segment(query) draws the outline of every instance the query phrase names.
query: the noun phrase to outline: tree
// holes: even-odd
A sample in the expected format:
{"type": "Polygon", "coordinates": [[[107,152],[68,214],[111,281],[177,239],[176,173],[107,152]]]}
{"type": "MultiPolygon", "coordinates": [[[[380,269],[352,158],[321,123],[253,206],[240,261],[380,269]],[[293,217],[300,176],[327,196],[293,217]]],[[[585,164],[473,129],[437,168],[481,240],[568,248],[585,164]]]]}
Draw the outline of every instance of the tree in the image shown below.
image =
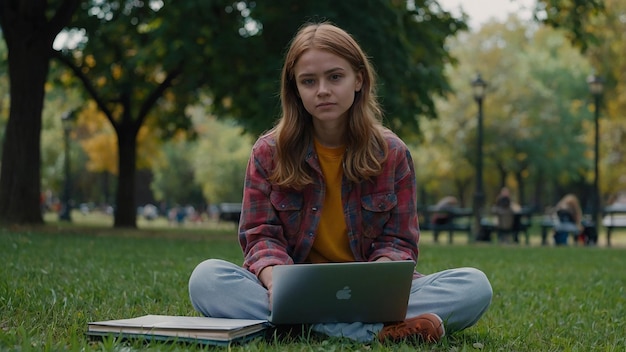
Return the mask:
{"type": "Polygon", "coordinates": [[[253,142],[250,135],[243,134],[242,128],[236,125],[233,120],[217,119],[213,116],[206,116],[202,109],[196,108],[192,114],[195,128],[198,137],[198,141],[190,155],[191,162],[195,171],[194,174],[196,182],[202,186],[203,194],[208,201],[213,204],[224,202],[241,202],[243,194],[244,178],[248,159],[253,142]]]}
{"type": "Polygon", "coordinates": [[[243,35],[227,45],[219,45],[222,55],[229,60],[213,60],[213,72],[228,72],[232,74],[215,76],[211,91],[215,98],[216,116],[227,114],[236,118],[247,130],[257,134],[269,128],[278,115],[280,106],[278,100],[280,71],[284,51],[291,37],[304,22],[326,20],[333,22],[353,34],[371,58],[379,77],[379,93],[386,115],[386,124],[403,136],[418,133],[420,117],[436,117],[433,96],[448,92],[449,86],[444,71],[445,64],[453,61],[444,46],[446,39],[467,27],[463,21],[442,10],[436,1],[421,0],[409,2],[384,0],[362,1],[358,0],[328,1],[305,1],[278,0],[258,2],[240,2],[246,4],[244,13],[246,25],[242,30],[243,35]]]}
{"type": "MultiPolygon", "coordinates": [[[[602,142],[600,146],[600,185],[602,195],[606,199],[615,194],[626,190],[626,181],[623,177],[626,163],[626,126],[622,116],[626,103],[626,86],[623,74],[625,67],[623,58],[624,48],[623,32],[626,30],[623,19],[626,14],[626,8],[622,0],[540,0],[537,5],[537,18],[550,26],[566,29],[572,41],[592,62],[594,73],[599,75],[605,80],[605,90],[601,103],[601,128],[602,142]]],[[[589,110],[593,110],[592,98],[587,94],[586,102],[589,110]]]]}
{"type": "Polygon", "coordinates": [[[193,141],[182,133],[164,146],[165,158],[156,163],[152,170],[155,176],[152,188],[158,200],[168,203],[218,204],[224,202],[241,202],[246,167],[252,144],[250,136],[243,133],[242,129],[233,120],[221,119],[208,115],[205,107],[199,105],[189,108],[193,123],[193,141]]]}
{"type": "Polygon", "coordinates": [[[203,196],[201,186],[195,179],[194,174],[192,150],[194,149],[196,141],[189,141],[184,133],[180,133],[177,137],[164,144],[162,150],[163,158],[153,166],[152,170],[154,177],[151,188],[157,200],[170,205],[175,204],[192,204],[196,206],[200,206],[206,203],[203,196]]]}
{"type": "Polygon", "coordinates": [[[213,73],[206,68],[216,55],[215,36],[219,33],[221,39],[230,36],[238,36],[238,14],[224,10],[228,1],[187,1],[171,2],[166,5],[155,1],[142,2],[128,2],[121,6],[116,2],[94,2],[81,11],[72,25],[78,30],[85,30],[85,39],[78,50],[58,52],[57,58],[74,72],[91,98],[113,126],[117,138],[118,160],[118,177],[114,227],[136,227],[135,178],[137,162],[137,136],[144,123],[151,124],[162,138],[168,138],[178,129],[187,129],[190,125],[189,120],[185,115],[185,108],[195,97],[198,88],[209,83],[213,73]]]}
{"type": "Polygon", "coordinates": [[[8,68],[10,84],[10,110],[5,132],[2,153],[2,163],[0,173],[0,222],[9,223],[43,223],[40,208],[40,136],[44,95],[44,85],[47,79],[52,52],[52,45],[56,36],[70,21],[72,15],[79,4],[79,0],[48,1],[44,0],[23,1],[17,0],[3,0],[0,4],[0,24],[8,52],[8,68]]]}
{"type": "Polygon", "coordinates": [[[383,95],[391,112],[389,124],[399,130],[405,123],[407,131],[417,126],[417,117],[422,114],[435,116],[430,94],[447,89],[442,72],[443,63],[450,59],[443,48],[445,38],[463,27],[463,23],[452,18],[449,14],[426,7],[411,9],[393,2],[380,0],[359,11],[354,11],[355,2],[347,1],[336,4],[277,2],[271,4],[241,1],[234,4],[227,1],[186,1],[174,4],[130,3],[123,7],[115,7],[108,3],[92,4],[88,12],[82,12],[73,25],[85,31],[87,40],[79,51],[62,53],[59,57],[76,75],[114,127],[118,137],[119,159],[119,177],[115,226],[135,226],[134,203],[132,198],[137,130],[149,117],[168,134],[178,127],[188,127],[188,119],[184,119],[184,107],[193,101],[195,91],[201,86],[208,87],[216,102],[218,116],[233,116],[252,132],[268,129],[275,118],[277,82],[283,50],[290,37],[303,20],[313,14],[321,14],[353,30],[372,50],[386,46],[389,50],[379,50],[383,95]]]}
{"type": "MultiPolygon", "coordinates": [[[[623,114],[626,109],[626,80],[624,76],[626,69],[626,62],[623,57],[626,50],[626,42],[623,37],[626,32],[626,5],[623,1],[615,0],[604,0],[605,11],[592,20],[586,28],[591,32],[597,40],[591,43],[586,53],[592,62],[595,72],[603,78],[605,88],[600,107],[600,131],[601,136],[600,151],[600,186],[603,199],[609,200],[620,192],[626,192],[626,128],[626,119],[623,114]]],[[[593,99],[588,93],[586,101],[589,112],[593,111],[593,99]]]]}
{"type": "Polygon", "coordinates": [[[555,28],[564,29],[573,44],[577,46],[584,52],[589,46],[593,42],[597,41],[589,25],[593,18],[605,12],[604,0],[537,0],[536,7],[534,13],[537,20],[550,26],[555,28]]]}
{"type": "Polygon", "coordinates": [[[459,125],[459,120],[446,107],[454,106],[459,102],[452,94],[449,98],[449,103],[444,106],[438,100],[437,104],[440,115],[439,119],[423,121],[422,126],[423,135],[419,147],[412,148],[412,153],[415,165],[416,176],[420,192],[420,204],[434,204],[438,199],[451,195],[457,198],[462,206],[468,205],[470,187],[474,176],[474,169],[467,154],[474,150],[465,143],[468,126],[459,125]]]}
{"type": "MultiPolygon", "coordinates": [[[[41,144],[41,181],[42,193],[47,195],[47,201],[55,200],[62,193],[65,179],[65,170],[64,129],[62,116],[74,110],[82,101],[81,92],[76,89],[67,89],[62,86],[54,84],[47,84],[46,95],[42,117],[41,144]]],[[[81,165],[78,153],[79,145],[74,142],[76,136],[75,119],[70,124],[70,129],[68,133],[68,144],[71,161],[71,179],[75,181],[82,180],[72,171],[79,170],[81,165]]],[[[54,77],[54,63],[51,67],[50,77],[54,77]]],[[[75,192],[70,192],[75,196],[75,192]]]]}
{"type": "Polygon", "coordinates": [[[11,99],[22,99],[13,104],[7,128],[0,186],[0,218],[25,222],[41,222],[39,211],[39,141],[43,89],[51,54],[70,68],[116,131],[119,154],[119,170],[114,227],[134,227],[136,219],[134,199],[137,135],[143,123],[151,123],[163,138],[173,135],[176,129],[190,127],[183,109],[196,98],[198,88],[207,86],[215,99],[217,116],[229,115],[242,122],[249,132],[268,129],[276,116],[279,67],[286,42],[301,23],[312,16],[332,20],[356,35],[378,66],[382,85],[380,92],[388,114],[387,124],[402,133],[415,131],[420,116],[435,116],[431,95],[447,90],[442,65],[451,60],[444,47],[445,38],[464,28],[464,23],[441,10],[435,1],[418,1],[407,3],[385,0],[364,2],[354,0],[335,3],[277,1],[269,2],[215,0],[211,1],[191,0],[163,3],[159,1],[120,1],[38,0],[34,4],[8,0],[2,2],[0,15],[9,52],[10,71],[16,70],[20,75],[12,74],[11,99]],[[78,5],[82,4],[67,32],[81,34],[82,41],[77,48],[67,47],[60,51],[51,50],[53,38],[67,24],[78,5]],[[20,109],[28,110],[29,116],[25,117],[20,109]],[[32,105],[34,90],[37,103],[32,105]],[[29,97],[28,105],[22,100],[29,97]],[[29,77],[34,71],[36,79],[29,77]]]}
{"type": "MultiPolygon", "coordinates": [[[[504,23],[491,22],[482,27],[480,31],[473,33],[466,33],[450,42],[451,54],[459,59],[459,65],[449,68],[447,74],[456,93],[436,103],[441,117],[434,123],[441,133],[424,132],[425,137],[431,136],[424,145],[434,144],[436,148],[455,148],[454,152],[438,152],[453,158],[437,162],[458,165],[476,165],[476,105],[471,94],[470,82],[478,70],[489,83],[484,103],[484,138],[483,142],[485,179],[487,193],[494,193],[504,185],[513,186],[519,191],[518,201],[528,204],[525,191],[527,182],[538,188],[537,181],[543,173],[545,182],[571,177],[567,182],[583,179],[590,163],[587,152],[588,148],[585,138],[587,131],[584,127],[590,116],[584,109],[580,98],[586,90],[585,76],[590,65],[565,38],[563,32],[522,22],[513,15],[504,23]],[[437,139],[448,140],[444,143],[437,143],[437,139]]],[[[456,178],[465,171],[455,168],[448,178],[456,178]]],[[[439,183],[447,176],[443,173],[438,175],[439,183]]],[[[533,199],[532,204],[540,203],[540,199],[533,199]]],[[[426,166],[418,165],[417,170],[426,166]]]]}

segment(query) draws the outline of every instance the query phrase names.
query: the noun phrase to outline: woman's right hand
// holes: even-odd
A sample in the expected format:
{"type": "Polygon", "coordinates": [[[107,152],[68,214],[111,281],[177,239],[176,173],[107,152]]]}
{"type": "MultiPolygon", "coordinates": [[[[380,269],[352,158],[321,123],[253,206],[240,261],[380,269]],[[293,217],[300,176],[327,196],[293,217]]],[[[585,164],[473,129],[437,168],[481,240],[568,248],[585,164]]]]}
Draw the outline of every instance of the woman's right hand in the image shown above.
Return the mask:
{"type": "Polygon", "coordinates": [[[261,270],[259,274],[259,279],[266,288],[268,291],[269,306],[271,311],[272,303],[272,276],[273,268],[272,266],[268,266],[261,270]]]}

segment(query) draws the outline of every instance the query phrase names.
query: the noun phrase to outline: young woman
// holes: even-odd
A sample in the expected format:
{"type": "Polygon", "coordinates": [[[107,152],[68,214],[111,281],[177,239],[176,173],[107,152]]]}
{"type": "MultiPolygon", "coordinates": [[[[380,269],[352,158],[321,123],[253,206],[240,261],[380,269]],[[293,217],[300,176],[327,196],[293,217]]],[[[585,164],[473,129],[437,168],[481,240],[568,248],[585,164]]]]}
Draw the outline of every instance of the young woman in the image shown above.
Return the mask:
{"type": "MultiPolygon", "coordinates": [[[[382,114],[375,93],[375,74],[363,51],[347,32],[329,23],[305,24],[292,40],[282,69],[281,92],[282,115],[276,126],[255,143],[247,168],[239,232],[239,239],[244,255],[243,268],[226,261],[210,259],[199,264],[190,276],[189,287],[191,301],[196,310],[206,316],[257,319],[267,319],[271,308],[272,272],[274,265],[286,264],[359,261],[417,260],[419,233],[416,204],[416,184],[413,162],[405,143],[381,124],[382,114]]],[[[406,321],[394,324],[349,323],[313,324],[311,330],[331,336],[341,336],[364,342],[375,340],[399,340],[412,337],[435,343],[445,334],[466,328],[476,323],[490,304],[492,291],[489,281],[481,271],[473,268],[460,268],[423,276],[415,271],[406,321]]]]}
{"type": "Polygon", "coordinates": [[[578,197],[574,194],[565,194],[555,206],[553,216],[555,224],[554,240],[557,245],[562,245],[567,244],[567,240],[570,234],[577,243],[578,241],[585,242],[584,233],[585,227],[582,222],[583,218],[582,209],[578,197]]]}

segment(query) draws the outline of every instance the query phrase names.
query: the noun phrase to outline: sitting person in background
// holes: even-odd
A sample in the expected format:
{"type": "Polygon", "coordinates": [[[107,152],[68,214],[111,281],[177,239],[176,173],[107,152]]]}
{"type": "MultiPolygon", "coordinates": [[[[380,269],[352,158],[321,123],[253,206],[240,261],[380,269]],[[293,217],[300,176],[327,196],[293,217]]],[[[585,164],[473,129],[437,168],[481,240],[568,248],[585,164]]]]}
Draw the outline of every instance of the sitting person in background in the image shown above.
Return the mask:
{"type": "Polygon", "coordinates": [[[439,225],[450,223],[452,219],[450,213],[446,211],[452,208],[459,207],[459,202],[457,198],[453,196],[447,196],[438,201],[438,202],[435,206],[435,210],[441,210],[443,211],[434,213],[431,220],[432,224],[439,225]]]}
{"type": "Polygon", "coordinates": [[[516,219],[519,220],[519,217],[516,218],[516,213],[520,211],[521,207],[516,203],[512,201],[509,189],[507,187],[503,187],[500,191],[496,198],[494,205],[491,210],[493,214],[497,216],[497,224],[496,228],[498,233],[498,241],[506,241],[505,235],[508,233],[512,234],[514,242],[519,242],[516,223],[516,219]]]}
{"type": "Polygon", "coordinates": [[[566,244],[568,235],[572,234],[576,239],[583,233],[584,227],[582,223],[583,218],[580,203],[575,194],[566,194],[556,205],[553,211],[553,215],[555,226],[554,238],[557,245],[566,244]]]}

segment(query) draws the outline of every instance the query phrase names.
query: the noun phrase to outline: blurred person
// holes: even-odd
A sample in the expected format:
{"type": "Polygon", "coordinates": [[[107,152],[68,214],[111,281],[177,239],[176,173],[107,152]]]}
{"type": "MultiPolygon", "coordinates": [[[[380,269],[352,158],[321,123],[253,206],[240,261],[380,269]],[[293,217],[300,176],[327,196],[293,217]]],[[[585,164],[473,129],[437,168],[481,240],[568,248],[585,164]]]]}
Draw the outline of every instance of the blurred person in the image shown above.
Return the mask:
{"type": "Polygon", "coordinates": [[[555,224],[555,231],[554,236],[556,245],[562,245],[567,243],[567,239],[570,234],[576,239],[583,233],[584,227],[582,223],[583,219],[582,211],[578,197],[572,193],[564,195],[555,206],[553,210],[553,216],[555,224]]]}
{"type": "Polygon", "coordinates": [[[519,224],[519,213],[521,209],[520,205],[514,202],[511,198],[510,190],[506,187],[502,187],[495,200],[494,204],[491,209],[491,212],[497,217],[496,225],[496,229],[498,236],[498,240],[504,242],[510,241],[510,239],[506,238],[507,234],[512,235],[513,242],[519,243],[518,233],[517,229],[519,224]]]}
{"type": "Polygon", "coordinates": [[[446,196],[441,199],[436,203],[434,207],[436,211],[433,215],[431,219],[432,224],[441,225],[447,224],[451,222],[453,218],[448,210],[452,209],[459,206],[459,202],[457,198],[453,196],[446,196]]]}

